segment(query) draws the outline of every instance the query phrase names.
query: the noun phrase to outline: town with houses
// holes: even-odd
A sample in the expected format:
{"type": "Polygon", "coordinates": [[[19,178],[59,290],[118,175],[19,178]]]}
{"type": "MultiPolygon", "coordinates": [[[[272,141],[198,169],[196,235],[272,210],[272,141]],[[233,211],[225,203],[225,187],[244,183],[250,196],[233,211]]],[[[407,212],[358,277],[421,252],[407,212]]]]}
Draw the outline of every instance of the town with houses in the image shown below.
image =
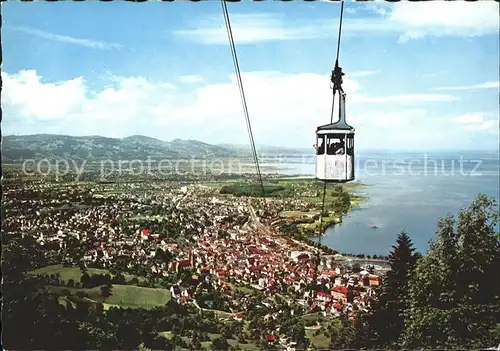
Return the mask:
{"type": "MultiPolygon", "coordinates": [[[[237,321],[244,321],[248,312],[250,296],[260,295],[262,307],[273,305],[273,296],[280,296],[304,315],[316,313],[324,318],[334,318],[344,315],[351,319],[355,318],[358,311],[368,311],[376,287],[381,284],[382,267],[353,265],[349,258],[337,253],[333,254],[310,242],[284,235],[279,229],[279,212],[309,209],[315,205],[299,199],[256,199],[223,195],[215,188],[194,183],[102,184],[91,182],[69,185],[39,182],[19,189],[9,189],[3,194],[8,214],[4,223],[4,229],[7,234],[21,233],[35,237],[48,263],[87,269],[106,269],[139,276],[169,291],[172,299],[183,305],[192,304],[201,309],[198,298],[206,292],[215,290],[227,297],[230,302],[225,310],[227,316],[237,321]]],[[[293,343],[271,330],[265,340],[293,349],[293,343]]]]}

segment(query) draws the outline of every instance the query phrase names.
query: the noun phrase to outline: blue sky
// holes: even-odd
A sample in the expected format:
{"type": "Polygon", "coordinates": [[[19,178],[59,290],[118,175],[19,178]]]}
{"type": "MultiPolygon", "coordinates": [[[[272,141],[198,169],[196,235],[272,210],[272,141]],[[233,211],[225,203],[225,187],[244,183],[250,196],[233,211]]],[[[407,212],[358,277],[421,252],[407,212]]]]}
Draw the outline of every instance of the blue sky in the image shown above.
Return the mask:
{"type": "MultiPolygon", "coordinates": [[[[216,1],[201,2],[145,3],[104,2],[3,3],[3,135],[45,133],[118,137],[141,134],[168,140],[178,138],[199,140],[211,143],[248,143],[248,137],[220,3],[216,1]]],[[[376,148],[399,150],[454,148],[497,149],[499,135],[498,2],[487,1],[474,3],[437,1],[430,3],[346,3],[340,62],[346,74],[344,88],[347,93],[347,122],[356,127],[356,144],[361,149],[376,148]]],[[[340,4],[327,2],[266,2],[228,3],[255,141],[256,143],[295,147],[310,147],[314,142],[314,132],[317,126],[329,122],[331,103],[329,75],[334,63],[340,4]]]]}

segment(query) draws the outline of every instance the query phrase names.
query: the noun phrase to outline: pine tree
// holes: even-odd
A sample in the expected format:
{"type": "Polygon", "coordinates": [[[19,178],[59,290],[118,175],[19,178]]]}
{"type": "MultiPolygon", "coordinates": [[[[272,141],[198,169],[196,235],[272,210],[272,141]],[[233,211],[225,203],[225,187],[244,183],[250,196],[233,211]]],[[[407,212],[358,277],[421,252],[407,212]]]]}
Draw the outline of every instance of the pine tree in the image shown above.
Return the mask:
{"type": "Polygon", "coordinates": [[[143,343],[139,344],[139,345],[137,349],[137,351],[150,351],[152,350],[144,346],[144,343],[143,343]]]}
{"type": "Polygon", "coordinates": [[[343,317],[340,324],[333,328],[330,348],[372,348],[395,347],[404,329],[405,323],[404,313],[407,306],[408,294],[408,282],[418,259],[422,256],[415,252],[412,241],[406,232],[401,232],[398,236],[396,244],[393,248],[389,258],[390,269],[384,278],[381,286],[376,289],[377,300],[372,303],[369,313],[358,313],[354,321],[350,321],[343,317]]]}
{"type": "Polygon", "coordinates": [[[367,334],[364,339],[375,347],[394,347],[398,340],[404,328],[405,323],[404,312],[407,306],[408,294],[408,284],[418,256],[415,252],[412,241],[406,232],[401,232],[397,238],[397,242],[389,256],[390,269],[384,278],[381,287],[378,291],[379,296],[378,301],[374,302],[371,312],[363,317],[368,325],[365,329],[367,334]]]}
{"type": "Polygon", "coordinates": [[[500,235],[498,231],[498,208],[495,201],[480,194],[477,199],[466,209],[460,211],[457,222],[450,216],[439,221],[437,239],[431,243],[428,255],[421,259],[409,284],[410,300],[407,312],[407,323],[403,337],[405,345],[411,347],[442,348],[463,348],[470,349],[490,347],[500,343],[500,280],[497,275],[500,270],[500,235]]]}

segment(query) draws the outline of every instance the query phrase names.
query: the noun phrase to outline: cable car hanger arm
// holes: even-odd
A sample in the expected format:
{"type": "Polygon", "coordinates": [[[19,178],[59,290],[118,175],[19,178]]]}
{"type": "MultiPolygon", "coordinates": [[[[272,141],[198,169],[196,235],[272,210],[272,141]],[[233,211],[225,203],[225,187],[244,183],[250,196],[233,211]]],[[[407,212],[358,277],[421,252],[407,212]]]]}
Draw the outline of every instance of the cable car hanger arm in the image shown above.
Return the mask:
{"type": "Polygon", "coordinates": [[[333,85],[333,89],[335,90],[339,90],[343,92],[342,86],[343,82],[343,78],[342,78],[345,74],[342,70],[342,69],[338,64],[338,59],[335,64],[335,67],[331,75],[331,81],[333,85]]]}
{"type": "Polygon", "coordinates": [[[342,26],[343,18],[344,1],[341,1],[341,8],[340,12],[339,29],[338,35],[337,48],[336,57],[334,71],[333,69],[331,77],[331,81],[334,85],[334,89],[336,87],[340,87],[342,83],[342,77],[344,74],[339,64],[340,45],[341,41],[342,26]]]}

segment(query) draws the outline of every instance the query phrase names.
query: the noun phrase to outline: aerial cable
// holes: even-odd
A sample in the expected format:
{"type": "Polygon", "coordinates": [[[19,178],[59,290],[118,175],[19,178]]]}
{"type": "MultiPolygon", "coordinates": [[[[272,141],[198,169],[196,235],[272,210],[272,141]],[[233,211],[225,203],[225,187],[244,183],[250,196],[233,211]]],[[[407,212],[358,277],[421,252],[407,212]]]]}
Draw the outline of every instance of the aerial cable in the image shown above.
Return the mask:
{"type": "MultiPolygon", "coordinates": [[[[331,80],[333,84],[333,97],[331,113],[331,123],[333,123],[335,100],[336,90],[340,87],[341,77],[343,74],[338,64],[340,49],[342,26],[344,3],[344,1],[342,0],[341,5],[339,27],[336,57],[334,70],[332,72],[331,80]]],[[[318,242],[321,246],[321,242],[323,234],[323,219],[325,207],[325,203],[327,186],[327,180],[324,181],[323,191],[322,204],[320,216],[319,231],[319,238],[318,242]]],[[[318,250],[316,270],[316,275],[319,268],[320,260],[320,255],[318,250]]],[[[316,280],[314,283],[316,284],[316,280]]]]}
{"type": "Polygon", "coordinates": [[[330,123],[333,123],[335,99],[337,87],[335,82],[336,80],[336,76],[334,75],[340,75],[340,79],[343,74],[340,69],[338,63],[340,50],[341,36],[342,27],[343,15],[344,1],[342,0],[341,3],[340,19],[339,24],[339,30],[338,35],[337,48],[335,64],[334,70],[332,72],[331,80],[333,84],[333,99],[331,113],[331,119],[330,123]]]}
{"type": "Polygon", "coordinates": [[[337,47],[336,62],[336,66],[338,66],[338,62],[340,50],[341,36],[342,27],[343,13],[344,1],[342,1],[341,4],[340,21],[339,25],[338,40],[337,47]]]}
{"type": "Polygon", "coordinates": [[[262,191],[263,196],[265,197],[265,189],[260,170],[257,153],[255,145],[250,121],[247,104],[242,81],[236,50],[231,27],[226,1],[225,0],[221,0],[225,23],[231,50],[237,80],[246,121],[248,131],[250,139],[251,147],[258,177],[259,181],[261,185],[262,191]]]}

